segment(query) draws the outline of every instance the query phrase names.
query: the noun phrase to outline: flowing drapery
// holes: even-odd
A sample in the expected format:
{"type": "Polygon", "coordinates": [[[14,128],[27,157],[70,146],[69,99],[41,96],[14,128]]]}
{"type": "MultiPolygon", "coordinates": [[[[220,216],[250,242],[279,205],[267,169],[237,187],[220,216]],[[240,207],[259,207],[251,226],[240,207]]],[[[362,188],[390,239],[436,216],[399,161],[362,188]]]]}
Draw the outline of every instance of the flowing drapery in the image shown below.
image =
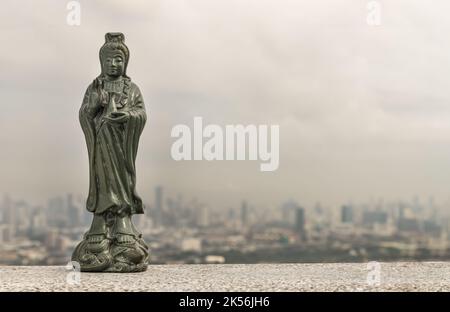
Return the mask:
{"type": "Polygon", "coordinates": [[[89,157],[89,193],[87,203],[87,210],[99,214],[111,210],[128,212],[132,214],[140,214],[144,212],[143,203],[136,191],[136,176],[135,163],[139,139],[146,121],[146,114],[141,92],[135,84],[131,83],[126,104],[117,111],[125,113],[128,117],[125,122],[116,122],[104,118],[104,109],[95,110],[95,103],[91,103],[93,98],[90,93],[96,92],[92,84],[87,89],[79,115],[80,121],[86,140],[89,157]]]}

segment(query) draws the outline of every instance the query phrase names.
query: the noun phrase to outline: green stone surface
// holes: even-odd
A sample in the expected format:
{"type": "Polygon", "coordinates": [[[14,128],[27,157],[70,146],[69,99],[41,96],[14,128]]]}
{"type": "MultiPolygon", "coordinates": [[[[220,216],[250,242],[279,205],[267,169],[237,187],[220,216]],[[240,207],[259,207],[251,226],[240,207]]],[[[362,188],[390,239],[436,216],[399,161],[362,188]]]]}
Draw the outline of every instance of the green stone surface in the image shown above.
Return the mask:
{"type": "Polygon", "coordinates": [[[133,83],[126,73],[130,53],[124,42],[124,35],[120,33],[106,33],[106,41],[100,50],[101,73],[87,88],[79,113],[79,118],[86,140],[89,159],[89,193],[86,205],[88,211],[93,213],[93,221],[89,230],[73,252],[72,259],[80,264],[81,271],[98,272],[137,272],[146,270],[149,256],[148,247],[142,238],[142,234],[134,227],[131,219],[132,215],[145,213],[143,203],[136,191],[136,171],[135,162],[140,136],[146,122],[146,114],[142,95],[137,85],[133,83]]]}

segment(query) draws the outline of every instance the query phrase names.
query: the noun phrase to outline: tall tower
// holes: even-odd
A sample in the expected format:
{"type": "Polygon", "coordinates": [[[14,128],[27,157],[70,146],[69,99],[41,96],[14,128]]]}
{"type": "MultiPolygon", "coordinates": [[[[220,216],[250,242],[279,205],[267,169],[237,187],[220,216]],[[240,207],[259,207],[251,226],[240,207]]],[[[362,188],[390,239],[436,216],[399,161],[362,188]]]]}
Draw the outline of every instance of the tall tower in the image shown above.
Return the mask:
{"type": "Polygon", "coordinates": [[[2,218],[0,224],[0,241],[6,242],[10,242],[14,237],[16,233],[16,229],[15,220],[16,216],[12,201],[9,195],[5,194],[3,201],[2,214],[2,218]]]}
{"type": "Polygon", "coordinates": [[[243,201],[241,207],[241,223],[243,227],[247,227],[249,223],[248,208],[247,202],[245,201],[243,201]]]}
{"type": "Polygon", "coordinates": [[[306,240],[305,221],[305,213],[304,208],[300,207],[297,207],[296,210],[296,216],[295,229],[302,241],[306,240]]]}
{"type": "Polygon", "coordinates": [[[10,199],[9,195],[4,195],[3,206],[3,216],[2,221],[3,223],[13,225],[15,222],[15,215],[11,199],[10,199]]]}
{"type": "Polygon", "coordinates": [[[353,221],[353,210],[352,206],[348,205],[343,205],[341,208],[341,222],[344,223],[352,223],[353,221]]]}
{"type": "Polygon", "coordinates": [[[73,196],[72,194],[67,194],[67,212],[68,222],[69,226],[74,227],[79,226],[80,222],[80,212],[78,206],[77,207],[74,203],[73,196]]]}

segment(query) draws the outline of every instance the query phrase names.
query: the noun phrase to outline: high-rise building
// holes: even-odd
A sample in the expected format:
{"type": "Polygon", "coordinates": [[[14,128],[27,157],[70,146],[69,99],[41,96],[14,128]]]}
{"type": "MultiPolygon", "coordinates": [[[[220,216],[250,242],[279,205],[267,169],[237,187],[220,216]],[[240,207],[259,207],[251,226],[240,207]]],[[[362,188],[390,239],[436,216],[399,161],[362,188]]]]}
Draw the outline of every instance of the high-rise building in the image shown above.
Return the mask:
{"type": "Polygon", "coordinates": [[[248,206],[246,201],[243,201],[241,207],[241,222],[242,226],[248,226],[249,222],[249,215],[248,206]]]}
{"type": "Polygon", "coordinates": [[[13,232],[13,226],[9,224],[0,224],[0,244],[3,243],[7,243],[12,241],[14,237],[13,232]]]}
{"type": "Polygon", "coordinates": [[[14,205],[11,199],[8,195],[4,195],[3,208],[3,219],[2,223],[6,225],[3,231],[4,231],[3,236],[5,241],[11,241],[16,236],[17,232],[16,221],[17,223],[17,217],[14,205]]]}
{"type": "Polygon", "coordinates": [[[297,233],[301,238],[303,240],[307,239],[306,238],[305,223],[305,212],[304,208],[300,207],[297,207],[296,210],[296,216],[295,229],[297,233]]]}
{"type": "Polygon", "coordinates": [[[15,202],[13,207],[14,223],[15,230],[21,232],[25,231],[29,228],[30,224],[31,207],[30,206],[27,202],[23,200],[18,200],[20,201],[15,202]]]}
{"type": "Polygon", "coordinates": [[[397,228],[399,231],[412,232],[416,232],[416,233],[420,232],[421,228],[420,227],[420,221],[414,218],[401,218],[403,219],[399,219],[397,224],[397,228]]]}
{"type": "Polygon", "coordinates": [[[154,203],[152,211],[149,215],[151,218],[154,225],[159,226],[163,225],[164,213],[164,204],[163,187],[161,186],[156,186],[154,190],[154,203]]]}
{"type": "Polygon", "coordinates": [[[4,224],[8,224],[11,225],[15,224],[15,213],[13,205],[11,200],[9,196],[7,195],[4,196],[3,205],[3,216],[2,221],[4,224]]]}
{"type": "Polygon", "coordinates": [[[204,227],[208,226],[209,224],[209,212],[207,207],[203,204],[199,206],[197,210],[197,225],[204,227]]]}
{"type": "Polygon", "coordinates": [[[52,226],[63,227],[67,225],[67,218],[66,203],[64,199],[64,197],[58,197],[52,198],[48,200],[47,215],[47,220],[48,224],[52,226]]]}
{"type": "Polygon", "coordinates": [[[39,235],[43,233],[47,230],[47,219],[43,210],[42,207],[35,207],[33,212],[31,214],[30,230],[31,235],[39,235]]]}
{"type": "Polygon", "coordinates": [[[67,211],[68,223],[70,227],[76,227],[80,225],[80,213],[79,208],[78,206],[74,204],[73,195],[68,193],[67,198],[67,211]]]}
{"type": "Polygon", "coordinates": [[[376,223],[379,224],[386,224],[388,220],[388,216],[387,212],[378,210],[365,210],[363,214],[363,223],[366,225],[372,225],[376,223]]]}
{"type": "Polygon", "coordinates": [[[283,203],[281,207],[282,221],[285,225],[292,226],[296,225],[295,224],[296,210],[299,206],[299,204],[293,200],[286,201],[288,202],[283,203]]]}
{"type": "Polygon", "coordinates": [[[341,208],[341,222],[344,223],[353,223],[353,207],[349,205],[343,205],[341,208]]]}

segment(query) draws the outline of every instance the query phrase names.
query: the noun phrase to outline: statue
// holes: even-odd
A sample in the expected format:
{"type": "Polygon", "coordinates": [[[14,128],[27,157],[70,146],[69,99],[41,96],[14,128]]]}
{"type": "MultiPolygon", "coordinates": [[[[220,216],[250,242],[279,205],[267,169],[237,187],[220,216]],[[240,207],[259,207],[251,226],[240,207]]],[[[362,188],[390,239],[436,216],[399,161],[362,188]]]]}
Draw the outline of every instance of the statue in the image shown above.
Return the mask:
{"type": "Polygon", "coordinates": [[[92,225],[74,251],[72,257],[72,261],[78,261],[83,272],[137,272],[146,270],[149,256],[148,247],[133,224],[131,218],[133,214],[144,214],[144,207],[142,201],[136,191],[136,173],[135,162],[140,136],[146,122],[146,114],[141,92],[126,74],[127,65],[129,60],[129,51],[124,42],[124,35],[120,33],[106,33],[106,41],[100,50],[101,73],[87,88],[79,114],[80,121],[86,140],[89,159],[89,192],[86,205],[88,211],[93,213],[92,225]]]}

